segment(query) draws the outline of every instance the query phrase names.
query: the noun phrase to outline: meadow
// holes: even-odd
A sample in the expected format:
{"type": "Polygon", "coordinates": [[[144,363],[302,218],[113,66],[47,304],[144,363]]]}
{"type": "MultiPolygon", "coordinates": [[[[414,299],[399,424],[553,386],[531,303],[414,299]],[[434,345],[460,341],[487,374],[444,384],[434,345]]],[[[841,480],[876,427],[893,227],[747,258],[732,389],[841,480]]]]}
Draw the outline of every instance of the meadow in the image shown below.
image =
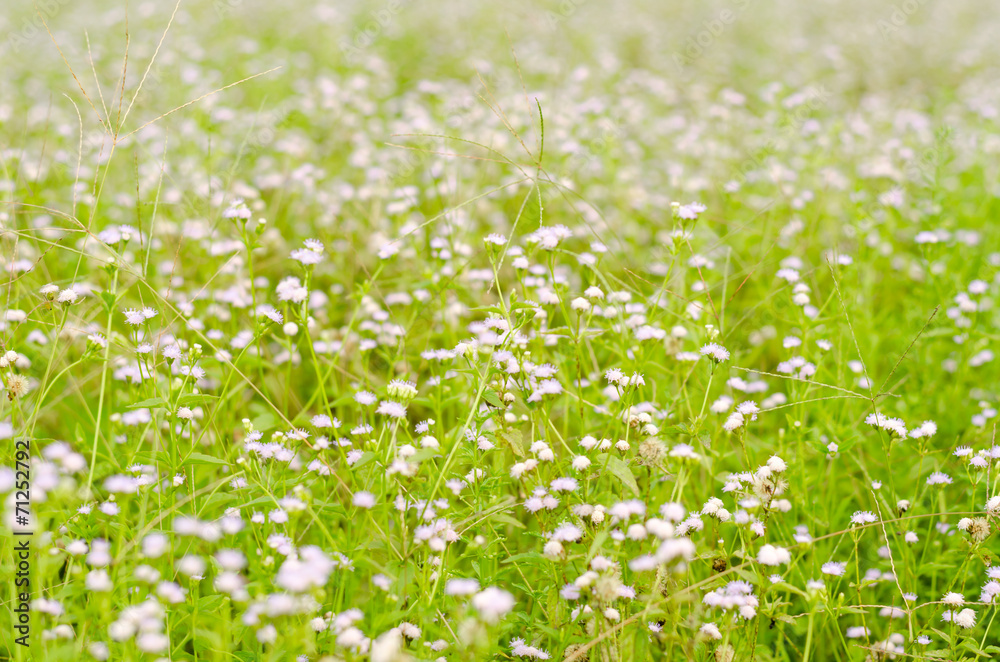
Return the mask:
{"type": "Polygon", "coordinates": [[[991,1],[732,0],[512,2],[265,0],[16,0],[0,16],[0,574],[0,660],[421,662],[434,660],[979,661],[999,659],[1000,521],[1000,309],[1000,15],[991,1]]]}

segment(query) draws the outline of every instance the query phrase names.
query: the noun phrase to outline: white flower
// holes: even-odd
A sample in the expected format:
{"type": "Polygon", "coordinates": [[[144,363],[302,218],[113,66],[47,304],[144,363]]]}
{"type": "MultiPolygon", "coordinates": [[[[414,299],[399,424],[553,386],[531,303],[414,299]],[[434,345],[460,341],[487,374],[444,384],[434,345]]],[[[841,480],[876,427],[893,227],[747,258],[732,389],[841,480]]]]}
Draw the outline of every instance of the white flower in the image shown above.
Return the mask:
{"type": "Polygon", "coordinates": [[[531,234],[526,237],[527,242],[539,245],[542,249],[550,251],[556,248],[566,239],[572,236],[572,231],[564,225],[558,225],[556,226],[543,226],[531,234]]]}
{"type": "Polygon", "coordinates": [[[835,562],[831,561],[823,564],[820,571],[824,574],[835,576],[844,576],[846,569],[844,562],[835,562]]]}
{"type": "Polygon", "coordinates": [[[946,474],[942,472],[932,472],[926,481],[928,485],[951,484],[952,482],[952,478],[946,474]]]}
{"type": "Polygon", "coordinates": [[[975,625],[976,615],[975,611],[969,608],[966,608],[957,613],[952,611],[946,611],[943,616],[943,620],[952,622],[956,625],[964,629],[972,629],[975,625]]]}
{"type": "Polygon", "coordinates": [[[582,537],[583,533],[580,528],[572,524],[564,523],[556,528],[552,535],[552,539],[561,542],[574,542],[580,540],[582,537]]]}
{"type": "Polygon", "coordinates": [[[678,217],[687,220],[692,220],[697,218],[699,214],[707,209],[706,206],[698,202],[693,202],[685,205],[681,205],[678,203],[672,203],[678,217]]]}
{"type": "Polygon", "coordinates": [[[110,592],[114,587],[106,570],[98,569],[88,573],[85,578],[85,585],[88,591],[97,592],[110,592]]]}
{"type": "Polygon", "coordinates": [[[545,660],[550,658],[549,653],[536,647],[527,645],[523,639],[516,638],[510,641],[511,653],[512,656],[517,657],[531,658],[545,660]]]}
{"type": "Polygon", "coordinates": [[[169,538],[164,534],[157,532],[148,534],[143,540],[142,545],[142,552],[145,557],[152,558],[158,558],[168,551],[170,544],[169,538]]]}
{"type": "Polygon", "coordinates": [[[169,645],[169,638],[164,634],[157,632],[143,632],[136,637],[136,646],[142,651],[148,653],[162,653],[166,651],[169,645]]]}
{"type": "Polygon", "coordinates": [[[57,299],[56,299],[58,303],[70,304],[75,302],[79,297],[78,293],[71,287],[59,292],[57,299]]]}
{"type": "Polygon", "coordinates": [[[694,556],[696,552],[696,545],[688,538],[682,537],[667,540],[663,542],[656,553],[655,557],[657,562],[663,564],[668,564],[678,559],[685,561],[691,560],[694,556]]]}
{"type": "Polygon", "coordinates": [[[757,559],[760,564],[770,566],[776,566],[782,564],[786,564],[791,561],[790,552],[786,549],[781,547],[777,547],[770,544],[766,544],[759,550],[757,559]]]}
{"type": "Polygon", "coordinates": [[[699,632],[709,639],[714,640],[722,640],[722,635],[718,627],[715,623],[705,623],[699,628],[699,632]]]}
{"type": "Polygon", "coordinates": [[[730,358],[730,352],[722,346],[715,343],[709,343],[700,348],[700,352],[702,355],[710,357],[713,360],[718,363],[726,361],[730,358]]]}
{"type": "Polygon", "coordinates": [[[323,252],[324,248],[322,243],[314,239],[305,240],[305,248],[296,249],[291,252],[291,257],[305,266],[310,266],[320,263],[323,259],[323,252]]]}
{"type": "Polygon", "coordinates": [[[353,505],[360,508],[371,509],[376,503],[376,498],[372,493],[365,491],[358,491],[353,494],[352,499],[353,505]]]}
{"type": "Polygon", "coordinates": [[[962,594],[955,592],[948,592],[943,596],[941,601],[945,604],[952,606],[960,606],[964,604],[964,598],[962,594]]]}
{"type": "Polygon", "coordinates": [[[392,401],[381,401],[376,411],[376,413],[392,418],[406,418],[406,409],[405,405],[392,401]]]}
{"type": "Polygon", "coordinates": [[[743,416],[738,412],[732,412],[723,425],[724,430],[728,432],[733,432],[743,427],[745,420],[743,416]]]}
{"type": "Polygon", "coordinates": [[[543,546],[543,555],[552,559],[560,559],[564,553],[564,546],[557,540],[550,540],[543,546]]]}
{"type": "Polygon", "coordinates": [[[855,525],[869,524],[878,521],[878,517],[873,513],[869,511],[856,511],[851,518],[851,523],[855,525]]]}
{"type": "Polygon", "coordinates": [[[445,586],[445,595],[470,595],[479,591],[480,586],[478,581],[474,579],[459,578],[449,579],[445,586]]]}
{"type": "Polygon", "coordinates": [[[513,609],[515,603],[514,596],[507,591],[494,587],[488,587],[475,595],[472,599],[472,605],[477,610],[484,621],[492,623],[496,622],[513,609]]]}
{"type": "Polygon", "coordinates": [[[865,423],[877,428],[885,430],[892,435],[905,439],[908,435],[904,422],[901,419],[888,417],[878,411],[868,415],[865,419],[865,423]]]}
{"type": "Polygon", "coordinates": [[[259,642],[264,643],[273,643],[277,637],[277,628],[273,625],[269,624],[256,631],[256,637],[259,642]]]}
{"type": "Polygon", "coordinates": [[[297,556],[289,556],[282,564],[275,579],[276,584],[287,591],[296,592],[306,591],[314,587],[318,588],[325,585],[335,565],[318,546],[305,546],[298,550],[297,556]]]}
{"type": "Polygon", "coordinates": [[[252,212],[246,205],[242,198],[235,198],[227,209],[223,211],[223,217],[227,218],[250,219],[252,212]]]}
{"type": "Polygon", "coordinates": [[[629,526],[625,536],[631,540],[641,540],[646,538],[648,534],[646,528],[641,524],[636,523],[629,526]]]}

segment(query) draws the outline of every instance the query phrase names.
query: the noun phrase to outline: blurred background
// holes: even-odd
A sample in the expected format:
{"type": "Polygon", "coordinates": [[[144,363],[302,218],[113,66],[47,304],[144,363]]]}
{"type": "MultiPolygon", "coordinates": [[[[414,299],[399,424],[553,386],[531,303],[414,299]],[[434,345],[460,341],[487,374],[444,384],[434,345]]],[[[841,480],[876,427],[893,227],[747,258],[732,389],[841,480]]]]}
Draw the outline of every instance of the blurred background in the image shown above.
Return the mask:
{"type": "MultiPolygon", "coordinates": [[[[734,204],[792,214],[827,190],[826,210],[835,215],[851,212],[905,182],[925,180],[944,161],[955,162],[942,186],[961,190],[961,172],[976,168],[975,176],[995,191],[998,100],[997,4],[985,0],[872,2],[865,0],[798,2],[751,0],[655,2],[469,2],[387,0],[383,2],[270,2],[250,0],[159,2],[16,2],[0,18],[0,138],[5,146],[3,187],[30,196],[39,182],[86,207],[96,166],[109,160],[113,133],[129,157],[114,159],[107,176],[117,203],[101,211],[110,222],[132,219],[137,178],[140,198],[150,200],[165,170],[161,201],[181,216],[198,216],[236,196],[261,199],[321,224],[344,223],[344,240],[354,245],[376,244],[431,211],[441,210],[517,172],[482,146],[529,165],[540,150],[543,112],[546,170],[601,209],[603,218],[588,210],[590,223],[624,225],[628,217],[656,217],[672,199],[696,196],[709,202],[754,183],[734,204]],[[872,191],[857,191],[853,181],[872,181],[872,191]],[[364,216],[359,225],[343,216],[364,216]],[[268,72],[213,94],[217,89],[268,72]]],[[[908,209],[911,219],[934,209],[908,209]]]]}

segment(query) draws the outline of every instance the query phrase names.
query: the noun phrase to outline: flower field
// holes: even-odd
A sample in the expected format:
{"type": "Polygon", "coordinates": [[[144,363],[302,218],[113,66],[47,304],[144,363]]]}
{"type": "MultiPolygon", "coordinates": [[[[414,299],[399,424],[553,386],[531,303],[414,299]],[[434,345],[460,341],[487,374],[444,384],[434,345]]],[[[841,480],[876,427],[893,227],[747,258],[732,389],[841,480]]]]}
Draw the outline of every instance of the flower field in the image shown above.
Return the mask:
{"type": "Polygon", "coordinates": [[[189,2],[17,2],[0,20],[0,485],[2,511],[0,659],[390,662],[539,659],[589,661],[991,660],[1000,658],[1000,441],[1000,308],[1000,18],[991,3],[750,0],[504,3],[193,0],[189,2]]]}

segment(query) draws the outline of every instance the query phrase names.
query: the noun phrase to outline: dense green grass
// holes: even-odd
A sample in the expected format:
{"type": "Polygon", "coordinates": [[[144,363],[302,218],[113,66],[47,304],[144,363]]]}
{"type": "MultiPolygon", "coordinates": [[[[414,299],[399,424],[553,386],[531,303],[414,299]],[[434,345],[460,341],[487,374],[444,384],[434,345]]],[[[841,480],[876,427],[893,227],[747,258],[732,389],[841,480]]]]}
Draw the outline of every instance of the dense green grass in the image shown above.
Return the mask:
{"type": "Polygon", "coordinates": [[[993,599],[1000,592],[997,422],[1000,260],[996,11],[989,3],[752,2],[506,3],[274,3],[222,0],[175,6],[102,2],[15,6],[4,19],[0,85],[0,352],[3,521],[0,658],[50,660],[466,660],[532,658],[564,660],[987,660],[1000,654],[993,599]],[[31,648],[15,645],[17,542],[30,529],[31,648]],[[30,465],[30,526],[16,526],[19,460],[30,465]],[[30,460],[14,444],[29,438],[30,460]]]}

